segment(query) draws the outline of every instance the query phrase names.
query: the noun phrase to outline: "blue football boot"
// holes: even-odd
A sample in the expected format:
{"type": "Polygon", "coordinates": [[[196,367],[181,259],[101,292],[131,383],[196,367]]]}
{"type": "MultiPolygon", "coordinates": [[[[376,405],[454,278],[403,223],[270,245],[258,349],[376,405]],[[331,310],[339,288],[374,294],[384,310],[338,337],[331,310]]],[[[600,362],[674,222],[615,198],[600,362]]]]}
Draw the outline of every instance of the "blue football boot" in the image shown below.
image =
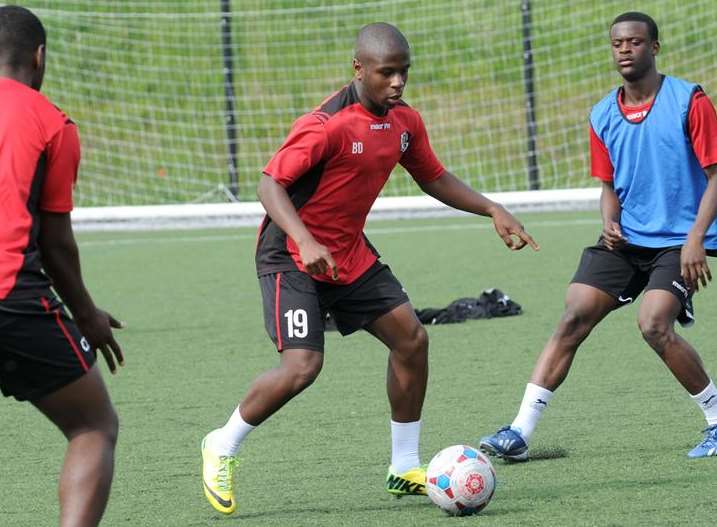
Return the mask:
{"type": "Polygon", "coordinates": [[[717,456],[717,425],[713,425],[704,430],[705,436],[703,440],[688,453],[688,458],[700,458],[704,457],[717,456]]]}
{"type": "Polygon", "coordinates": [[[495,434],[481,438],[479,445],[480,450],[488,455],[495,456],[511,461],[526,461],[528,458],[528,447],[525,441],[520,434],[509,426],[504,426],[498,430],[495,434]]]}

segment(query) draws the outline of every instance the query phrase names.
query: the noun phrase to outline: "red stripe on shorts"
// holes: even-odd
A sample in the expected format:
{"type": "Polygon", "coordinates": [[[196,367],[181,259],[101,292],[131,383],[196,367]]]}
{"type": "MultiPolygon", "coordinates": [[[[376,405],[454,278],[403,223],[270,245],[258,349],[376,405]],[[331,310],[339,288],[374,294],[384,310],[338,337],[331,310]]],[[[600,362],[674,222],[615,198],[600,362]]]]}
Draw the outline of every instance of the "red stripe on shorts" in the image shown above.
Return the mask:
{"type": "Polygon", "coordinates": [[[276,280],[275,305],[275,321],[277,337],[277,348],[280,353],[283,347],[283,343],[281,334],[280,315],[280,291],[281,273],[277,273],[276,280]]]}
{"type": "MultiPolygon", "coordinates": [[[[64,324],[61,319],[60,310],[58,309],[52,312],[55,316],[57,324],[72,348],[78,359],[84,371],[88,371],[89,368],[80,351],[77,347],[69,332],[64,324]]],[[[50,313],[50,309],[49,302],[42,296],[41,302],[48,313],[50,313]]]]}

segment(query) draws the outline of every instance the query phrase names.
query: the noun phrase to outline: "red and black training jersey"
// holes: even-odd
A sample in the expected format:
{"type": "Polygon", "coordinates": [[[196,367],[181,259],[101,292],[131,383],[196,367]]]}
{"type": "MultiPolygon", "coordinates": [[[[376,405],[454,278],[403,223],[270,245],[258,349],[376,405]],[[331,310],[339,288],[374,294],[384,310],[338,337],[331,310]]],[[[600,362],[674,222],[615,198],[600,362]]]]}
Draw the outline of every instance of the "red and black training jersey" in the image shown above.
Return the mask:
{"type": "MultiPolygon", "coordinates": [[[[352,83],[325,100],[320,107],[298,119],[284,143],[263,171],[285,188],[301,219],[317,242],[326,246],[337,264],[338,280],[334,282],[329,274],[312,277],[318,280],[342,284],[352,283],[374,263],[378,256],[363,233],[366,217],[393,169],[399,162],[417,182],[430,182],[439,178],[446,171],[431,149],[424,124],[418,112],[402,102],[389,110],[385,116],[375,116],[361,105],[352,83]]],[[[296,244],[267,215],[259,230],[256,258],[258,275],[295,270],[305,271],[296,244]]]]}
{"type": "Polygon", "coordinates": [[[80,159],[79,139],[76,126],[40,92],[12,79],[0,77],[0,302],[49,294],[50,281],[42,271],[42,260],[38,245],[39,221],[39,211],[63,213],[73,210],[72,192],[80,159]]]}

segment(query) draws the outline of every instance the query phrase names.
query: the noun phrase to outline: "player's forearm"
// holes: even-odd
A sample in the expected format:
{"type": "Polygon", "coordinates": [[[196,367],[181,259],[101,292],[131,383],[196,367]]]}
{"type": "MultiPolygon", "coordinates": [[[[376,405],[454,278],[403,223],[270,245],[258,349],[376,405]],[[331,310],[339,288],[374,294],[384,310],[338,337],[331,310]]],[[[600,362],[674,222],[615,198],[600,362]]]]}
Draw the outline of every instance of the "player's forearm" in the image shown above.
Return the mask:
{"type": "Polygon", "coordinates": [[[689,237],[702,242],[707,230],[717,217],[717,164],[707,168],[706,173],[708,178],[708,184],[701,200],[695,222],[689,233],[689,237]]]}
{"type": "Polygon", "coordinates": [[[300,218],[285,189],[269,176],[263,175],[257,188],[257,196],[270,217],[298,246],[307,240],[314,239],[300,218]]]}
{"type": "Polygon", "coordinates": [[[474,190],[448,171],[446,171],[442,176],[432,182],[420,184],[420,186],[424,192],[453,208],[464,211],[483,216],[492,216],[494,211],[502,206],[474,190]]]}
{"type": "Polygon", "coordinates": [[[52,213],[42,212],[40,218],[40,228],[38,240],[42,258],[43,269],[53,282],[53,286],[76,319],[80,320],[92,317],[96,309],[94,303],[83,282],[80,265],[79,252],[72,229],[70,213],[52,213]]]}
{"type": "Polygon", "coordinates": [[[612,222],[619,223],[621,214],[621,207],[617,196],[611,184],[603,183],[600,204],[601,213],[604,225],[607,225],[612,222]]]}
{"type": "Polygon", "coordinates": [[[47,239],[41,239],[41,248],[43,268],[52,281],[53,286],[73,315],[75,319],[81,320],[91,317],[96,310],[94,303],[84,284],[82,277],[78,248],[73,238],[48,241],[47,239]]]}

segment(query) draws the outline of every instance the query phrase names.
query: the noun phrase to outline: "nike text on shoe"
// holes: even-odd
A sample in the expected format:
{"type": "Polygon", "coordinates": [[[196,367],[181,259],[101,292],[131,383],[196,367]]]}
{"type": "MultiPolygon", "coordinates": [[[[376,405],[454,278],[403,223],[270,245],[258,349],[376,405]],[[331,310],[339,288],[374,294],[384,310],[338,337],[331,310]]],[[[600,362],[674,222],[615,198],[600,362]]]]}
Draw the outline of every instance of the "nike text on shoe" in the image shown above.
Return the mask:
{"type": "Polygon", "coordinates": [[[688,458],[700,458],[713,456],[717,456],[717,425],[713,425],[704,430],[705,435],[703,440],[688,453],[688,458]]]}
{"type": "Polygon", "coordinates": [[[231,456],[218,456],[206,447],[206,436],[202,442],[201,448],[203,463],[203,483],[204,493],[207,499],[214,509],[224,514],[230,514],[234,512],[236,508],[236,504],[233,493],[233,472],[237,461],[235,457],[231,456]]]}
{"type": "Polygon", "coordinates": [[[489,455],[512,461],[524,461],[528,459],[528,448],[526,443],[520,434],[508,426],[504,426],[498,430],[495,434],[481,438],[479,446],[480,450],[489,455]]]}
{"type": "Polygon", "coordinates": [[[409,495],[426,495],[426,490],[425,486],[426,480],[426,472],[425,467],[417,467],[409,470],[401,474],[397,474],[392,467],[389,467],[385,487],[387,492],[398,498],[409,495]]]}

